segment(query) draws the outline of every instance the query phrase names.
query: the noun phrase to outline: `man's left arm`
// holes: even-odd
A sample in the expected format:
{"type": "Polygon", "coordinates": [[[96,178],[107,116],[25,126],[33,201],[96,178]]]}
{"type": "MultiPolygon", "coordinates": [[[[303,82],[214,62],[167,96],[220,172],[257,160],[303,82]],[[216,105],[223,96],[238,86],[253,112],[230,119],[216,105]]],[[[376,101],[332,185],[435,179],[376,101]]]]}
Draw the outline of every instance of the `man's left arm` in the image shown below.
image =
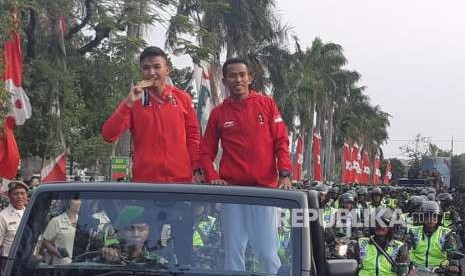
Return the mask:
{"type": "Polygon", "coordinates": [[[288,131],[286,126],[282,118],[278,108],[274,100],[270,98],[272,115],[271,126],[271,132],[273,137],[274,153],[278,163],[278,167],[280,178],[278,185],[283,188],[290,188],[292,184],[291,183],[291,178],[290,174],[292,171],[289,149],[289,142],[288,131]]]}
{"type": "Polygon", "coordinates": [[[195,110],[191,98],[187,96],[187,100],[185,101],[186,105],[187,114],[185,116],[185,122],[186,136],[187,146],[191,160],[191,164],[193,171],[195,171],[201,168],[199,157],[200,135],[200,129],[195,110]]]}

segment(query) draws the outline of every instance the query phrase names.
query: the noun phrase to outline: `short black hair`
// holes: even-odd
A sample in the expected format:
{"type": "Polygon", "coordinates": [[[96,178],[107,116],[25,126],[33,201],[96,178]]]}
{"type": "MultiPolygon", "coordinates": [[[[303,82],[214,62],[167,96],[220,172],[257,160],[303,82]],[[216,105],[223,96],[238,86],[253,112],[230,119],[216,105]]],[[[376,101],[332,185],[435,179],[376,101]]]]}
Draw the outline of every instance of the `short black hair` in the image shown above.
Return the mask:
{"type": "Polygon", "coordinates": [[[163,57],[168,63],[168,58],[166,53],[160,48],[155,46],[149,46],[144,49],[140,55],[139,60],[140,63],[142,63],[142,61],[148,57],[156,56],[160,56],[163,57]]]}
{"type": "Polygon", "coordinates": [[[248,63],[245,59],[236,57],[232,58],[227,59],[223,65],[222,70],[223,77],[225,78],[227,73],[227,66],[231,65],[232,64],[243,64],[248,68],[246,69],[250,72],[248,63]]]}

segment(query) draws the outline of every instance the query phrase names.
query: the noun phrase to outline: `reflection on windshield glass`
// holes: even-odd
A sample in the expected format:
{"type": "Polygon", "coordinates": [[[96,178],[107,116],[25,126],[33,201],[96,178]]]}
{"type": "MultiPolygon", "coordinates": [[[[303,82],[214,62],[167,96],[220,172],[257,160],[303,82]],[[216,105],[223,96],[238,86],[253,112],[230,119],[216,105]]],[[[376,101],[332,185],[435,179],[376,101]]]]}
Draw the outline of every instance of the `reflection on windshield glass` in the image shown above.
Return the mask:
{"type": "Polygon", "coordinates": [[[45,208],[46,219],[34,218],[27,224],[37,231],[31,258],[34,262],[27,262],[29,269],[59,268],[67,266],[132,267],[137,264],[138,269],[145,269],[179,267],[220,271],[244,271],[276,274],[282,266],[291,267],[293,258],[291,229],[282,225],[278,227],[276,220],[278,212],[290,212],[279,207],[252,205],[244,205],[215,202],[153,200],[133,200],[113,198],[89,198],[52,200],[45,208]]]}

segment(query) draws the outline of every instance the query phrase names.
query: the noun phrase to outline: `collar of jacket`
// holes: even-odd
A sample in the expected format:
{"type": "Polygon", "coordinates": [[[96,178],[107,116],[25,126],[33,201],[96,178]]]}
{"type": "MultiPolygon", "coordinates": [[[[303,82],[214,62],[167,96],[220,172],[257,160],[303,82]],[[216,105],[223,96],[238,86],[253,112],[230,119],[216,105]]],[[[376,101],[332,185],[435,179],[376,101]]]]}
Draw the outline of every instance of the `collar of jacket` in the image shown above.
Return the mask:
{"type": "Polygon", "coordinates": [[[258,93],[257,92],[253,90],[249,90],[249,95],[244,99],[238,101],[232,98],[232,96],[227,97],[224,101],[224,103],[228,104],[232,104],[243,103],[247,101],[249,101],[257,97],[258,95],[258,93]]]}
{"type": "Polygon", "coordinates": [[[148,93],[152,96],[160,98],[164,100],[167,99],[169,93],[170,94],[171,92],[173,87],[171,85],[165,84],[164,90],[163,91],[161,95],[158,95],[156,91],[154,89],[150,89],[150,93],[148,93]]]}

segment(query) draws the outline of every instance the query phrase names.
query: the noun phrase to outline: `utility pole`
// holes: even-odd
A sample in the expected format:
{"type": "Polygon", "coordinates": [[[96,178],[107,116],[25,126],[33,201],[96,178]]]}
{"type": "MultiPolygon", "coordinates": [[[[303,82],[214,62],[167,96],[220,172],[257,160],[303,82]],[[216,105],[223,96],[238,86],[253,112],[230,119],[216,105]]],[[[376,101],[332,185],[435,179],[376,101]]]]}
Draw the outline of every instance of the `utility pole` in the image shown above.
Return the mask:
{"type": "Polygon", "coordinates": [[[451,157],[450,155],[451,159],[453,157],[454,145],[454,137],[452,134],[451,145],[451,155],[450,153],[451,157]]]}

